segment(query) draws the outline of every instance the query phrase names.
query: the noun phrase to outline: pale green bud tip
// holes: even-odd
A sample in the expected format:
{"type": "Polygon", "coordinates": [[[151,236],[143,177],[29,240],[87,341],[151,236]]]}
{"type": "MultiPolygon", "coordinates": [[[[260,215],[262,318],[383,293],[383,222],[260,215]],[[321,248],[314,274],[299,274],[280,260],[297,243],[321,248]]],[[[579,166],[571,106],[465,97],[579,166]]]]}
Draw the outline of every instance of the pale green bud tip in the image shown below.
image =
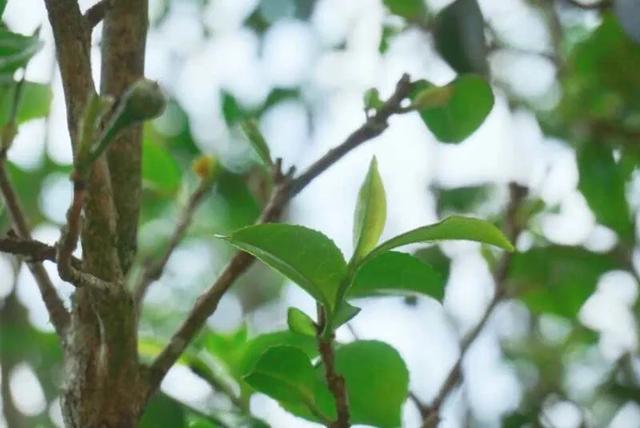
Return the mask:
{"type": "Polygon", "coordinates": [[[142,121],[152,119],[159,116],[164,111],[167,102],[164,94],[157,82],[142,78],[130,86],[125,95],[126,111],[133,121],[142,121]]]}

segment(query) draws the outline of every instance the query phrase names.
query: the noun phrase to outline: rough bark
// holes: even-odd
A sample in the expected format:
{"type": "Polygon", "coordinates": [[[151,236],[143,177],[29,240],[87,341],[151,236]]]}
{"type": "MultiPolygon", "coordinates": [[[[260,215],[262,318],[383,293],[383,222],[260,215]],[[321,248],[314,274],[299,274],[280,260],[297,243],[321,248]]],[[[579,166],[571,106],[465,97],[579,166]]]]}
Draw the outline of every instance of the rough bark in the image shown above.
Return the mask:
{"type": "MultiPolygon", "coordinates": [[[[115,166],[115,176],[125,175],[126,186],[118,178],[112,183],[112,173],[106,160],[102,158],[95,162],[89,180],[81,239],[83,251],[83,270],[112,284],[107,290],[78,289],[75,294],[70,327],[64,341],[65,361],[65,376],[61,400],[65,424],[71,428],[132,428],[136,426],[146,397],[146,380],[138,360],[137,349],[136,314],[131,296],[123,282],[123,266],[128,267],[131,248],[135,248],[135,239],[139,193],[139,145],[139,131],[134,131],[116,143],[119,149],[125,148],[129,159],[115,166]],[[122,265],[119,253],[124,255],[127,262],[122,265]]],[[[45,0],[53,30],[65,94],[69,130],[72,142],[76,146],[78,122],[89,96],[95,92],[89,53],[90,33],[93,24],[83,17],[75,0],[45,0]]],[[[143,61],[143,51],[132,47],[133,39],[126,34],[134,32],[143,40],[146,33],[146,0],[111,2],[106,14],[103,71],[106,80],[125,86],[131,81],[128,69],[143,61]],[[122,70],[127,79],[121,78],[118,70],[122,70]]],[[[104,90],[117,96],[123,87],[107,83],[101,85],[104,90]]]]}
{"type": "MultiPolygon", "coordinates": [[[[144,75],[144,61],[148,21],[147,0],[113,0],[104,20],[102,50],[101,93],[118,97],[126,88],[144,75]]],[[[141,141],[142,129],[139,125],[122,132],[110,146],[107,153],[117,217],[117,237],[119,258],[124,271],[129,269],[137,248],[137,233],[140,208],[141,184],[141,141]]]]}

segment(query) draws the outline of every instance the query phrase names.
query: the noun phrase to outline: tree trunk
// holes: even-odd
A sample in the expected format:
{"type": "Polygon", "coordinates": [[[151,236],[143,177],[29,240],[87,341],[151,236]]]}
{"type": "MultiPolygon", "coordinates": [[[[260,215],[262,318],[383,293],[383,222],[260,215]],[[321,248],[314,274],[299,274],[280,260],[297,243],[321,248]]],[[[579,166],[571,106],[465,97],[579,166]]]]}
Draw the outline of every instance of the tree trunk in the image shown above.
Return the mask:
{"type": "MultiPolygon", "coordinates": [[[[88,184],[81,238],[84,271],[110,283],[105,291],[79,287],[74,294],[70,325],[62,337],[65,362],[65,376],[62,390],[61,405],[66,426],[70,428],[135,428],[150,394],[146,370],[139,362],[137,350],[137,311],[130,291],[126,288],[124,278],[135,255],[141,187],[141,130],[139,126],[125,131],[112,143],[106,156],[94,162],[88,184]]],[[[145,42],[147,30],[147,0],[109,0],[103,2],[105,14],[102,47],[102,79],[100,87],[103,94],[119,97],[130,84],[143,76],[145,42]]],[[[91,22],[81,14],[76,0],[45,0],[54,34],[65,94],[69,129],[75,151],[78,123],[90,94],[95,93],[95,85],[91,76],[90,48],[91,22]]]]}

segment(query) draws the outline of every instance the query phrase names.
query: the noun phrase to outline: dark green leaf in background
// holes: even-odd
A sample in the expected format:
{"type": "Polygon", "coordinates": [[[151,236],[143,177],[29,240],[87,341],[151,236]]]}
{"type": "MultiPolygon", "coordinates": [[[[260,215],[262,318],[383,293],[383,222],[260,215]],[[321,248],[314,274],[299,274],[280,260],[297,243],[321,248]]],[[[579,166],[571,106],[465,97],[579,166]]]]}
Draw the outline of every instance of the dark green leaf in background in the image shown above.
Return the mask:
{"type": "MultiPolygon", "coordinates": [[[[24,81],[16,119],[19,124],[33,119],[42,118],[48,114],[52,97],[51,88],[47,85],[24,81]]],[[[0,85],[0,124],[4,124],[9,119],[9,115],[12,107],[15,88],[16,84],[7,84],[5,85],[0,85]]]]}
{"type": "Polygon", "coordinates": [[[145,185],[158,192],[170,195],[175,193],[179,188],[182,178],[182,172],[174,157],[163,147],[153,142],[148,139],[144,139],[143,144],[142,173],[143,181],[145,185]]]}
{"type": "Polygon", "coordinates": [[[439,246],[432,246],[428,247],[422,248],[412,254],[421,261],[433,267],[442,277],[444,282],[446,282],[449,276],[451,260],[443,253],[439,246]]]}
{"type": "Polygon", "coordinates": [[[523,300],[531,310],[537,313],[551,313],[569,318],[575,318],[578,312],[587,299],[595,290],[599,277],[603,274],[611,270],[622,268],[621,264],[611,255],[597,254],[578,247],[551,246],[542,248],[535,248],[522,253],[517,253],[513,255],[509,271],[509,283],[512,288],[523,300]]]}
{"type": "Polygon", "coordinates": [[[265,166],[269,166],[273,164],[271,157],[270,151],[266,141],[259,129],[257,123],[253,120],[247,120],[241,123],[242,129],[249,140],[253,148],[265,166]]]}
{"type": "Polygon", "coordinates": [[[623,122],[634,116],[640,107],[640,98],[636,95],[640,89],[640,75],[637,71],[640,67],[640,45],[632,41],[625,33],[618,20],[610,15],[605,14],[599,27],[587,38],[576,46],[567,62],[567,66],[570,71],[563,81],[564,92],[558,113],[566,125],[567,119],[599,125],[604,124],[607,139],[616,134],[616,128],[622,129],[629,126],[623,122]]]}
{"type": "Polygon", "coordinates": [[[414,21],[418,21],[424,18],[426,14],[426,9],[424,0],[384,0],[385,5],[391,13],[403,17],[408,20],[414,21]]]}
{"type": "Polygon", "coordinates": [[[602,143],[588,142],[578,149],[579,189],[585,197],[589,206],[594,213],[598,222],[611,228],[617,232],[623,240],[632,239],[633,227],[630,208],[626,199],[624,173],[621,166],[615,162],[611,148],[602,143]]]}
{"type": "Polygon", "coordinates": [[[162,393],[158,393],[153,395],[147,406],[139,424],[139,428],[157,428],[163,426],[178,428],[186,427],[186,415],[184,407],[178,402],[162,393]]]}
{"type": "Polygon", "coordinates": [[[488,69],[484,19],[477,0],[456,0],[441,11],[435,18],[434,36],[436,44],[436,48],[444,60],[459,74],[470,73],[487,74],[488,69]]]}
{"type": "Polygon", "coordinates": [[[464,214],[472,213],[478,206],[487,201],[494,191],[494,186],[488,184],[486,185],[470,186],[447,189],[442,189],[438,188],[433,190],[436,197],[437,205],[437,212],[440,214],[449,214],[453,213],[464,214]]]}
{"type": "MultiPolygon", "coordinates": [[[[25,66],[33,55],[42,47],[41,43],[36,36],[26,36],[11,32],[0,27],[0,78],[9,76],[18,69],[25,66]]],[[[6,4],[0,4],[2,10],[6,4]]]]}
{"type": "Polygon", "coordinates": [[[430,130],[439,141],[446,143],[459,143],[472,134],[484,121],[493,108],[494,98],[491,87],[482,77],[475,75],[462,75],[446,86],[437,91],[428,82],[422,81],[417,83],[413,96],[414,103],[421,98],[426,98],[425,91],[433,93],[437,98],[437,102],[429,104],[426,99],[420,99],[421,103],[428,106],[419,110],[420,116],[430,130]],[[447,95],[444,99],[442,94],[447,95]]]}

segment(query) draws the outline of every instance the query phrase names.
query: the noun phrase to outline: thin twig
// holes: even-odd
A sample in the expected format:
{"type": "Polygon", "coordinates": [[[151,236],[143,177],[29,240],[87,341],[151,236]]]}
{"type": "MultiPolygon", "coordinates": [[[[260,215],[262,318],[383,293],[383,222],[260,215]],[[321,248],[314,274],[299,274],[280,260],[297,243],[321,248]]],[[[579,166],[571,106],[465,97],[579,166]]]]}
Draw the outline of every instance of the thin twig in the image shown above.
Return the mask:
{"type": "MultiPolygon", "coordinates": [[[[0,238],[0,252],[11,254],[18,256],[25,257],[27,262],[36,262],[49,261],[56,262],[56,254],[57,250],[55,246],[49,245],[43,242],[31,239],[22,239],[15,236],[8,236],[4,238],[0,238]]],[[[75,267],[79,269],[81,265],[81,260],[72,256],[71,260],[71,264],[75,267]]]]}
{"type": "Polygon", "coordinates": [[[140,279],[134,287],[135,302],[140,305],[151,283],[161,277],[163,272],[170,257],[178,245],[184,237],[188,228],[191,224],[195,213],[197,209],[211,188],[212,182],[206,179],[202,179],[196,189],[190,196],[187,203],[180,214],[173,233],[160,258],[156,261],[148,260],[145,264],[143,271],[140,275],[140,279]]]}
{"type": "Polygon", "coordinates": [[[100,0],[89,8],[86,11],[83,16],[88,28],[92,29],[100,23],[104,18],[108,10],[111,6],[112,0],[100,0]]]}
{"type": "MultiPolygon", "coordinates": [[[[0,146],[0,191],[11,218],[15,234],[21,239],[30,240],[30,227],[15,191],[6,172],[5,166],[7,153],[15,137],[17,128],[17,116],[24,80],[24,75],[16,86],[9,118],[2,131],[0,146]]],[[[27,265],[35,279],[55,330],[62,337],[70,321],[70,317],[49,276],[40,262],[28,262],[27,265]]]]}
{"type": "Polygon", "coordinates": [[[208,384],[215,391],[221,393],[228,398],[231,403],[237,410],[250,417],[250,411],[248,403],[244,402],[240,396],[235,392],[233,390],[229,384],[219,377],[211,370],[204,370],[196,365],[190,365],[189,367],[192,372],[208,384]]]}
{"type": "MultiPolygon", "coordinates": [[[[302,190],[315,178],[335,163],[347,153],[361,144],[381,134],[388,127],[388,119],[394,114],[404,99],[409,95],[412,85],[408,75],[403,75],[397,85],[393,94],[374,115],[355,131],[341,144],[330,151],[314,163],[303,173],[292,180],[293,170],[284,175],[281,170],[281,161],[274,164],[274,187],[269,201],[263,210],[258,223],[264,223],[277,220],[288,201],[302,190]]],[[[172,337],[167,345],[152,364],[150,368],[151,379],[149,393],[153,393],[169,369],[176,361],[204,324],[209,316],[214,313],[220,300],[238,277],[247,270],[255,258],[244,252],[238,252],[227,265],[212,286],[200,295],[188,316],[172,337]]]]}
{"type": "MultiPolygon", "coordinates": [[[[477,325],[465,336],[461,343],[459,357],[447,376],[436,396],[428,406],[418,406],[423,418],[423,428],[434,428],[439,421],[439,412],[445,400],[462,380],[462,363],[469,349],[484,329],[493,314],[495,309],[507,294],[506,283],[510,264],[513,256],[513,252],[505,252],[500,259],[493,274],[495,285],[495,291],[494,296],[477,325]]],[[[524,225],[518,219],[518,211],[527,193],[527,189],[516,184],[510,184],[510,201],[505,214],[505,233],[511,242],[515,242],[524,225]]]]}
{"type": "MultiPolygon", "coordinates": [[[[40,262],[27,262],[27,265],[35,279],[50,317],[52,323],[57,333],[62,337],[69,323],[69,314],[57,293],[53,284],[49,276],[40,262]]],[[[7,176],[3,161],[0,161],[0,190],[12,220],[13,227],[17,235],[23,239],[30,240],[30,229],[17,196],[7,176]]]]}
{"type": "Polygon", "coordinates": [[[392,95],[374,115],[367,119],[365,123],[355,131],[340,145],[330,150],[321,158],[314,163],[302,174],[295,179],[291,186],[291,191],[290,198],[296,195],[314,179],[347,153],[357,147],[361,144],[378,136],[388,127],[388,120],[392,115],[397,114],[402,102],[409,94],[411,88],[411,84],[409,76],[404,74],[396,86],[396,90],[392,95]]]}
{"type": "Polygon", "coordinates": [[[80,233],[82,222],[81,214],[86,196],[86,183],[84,179],[79,177],[77,173],[74,173],[73,186],[74,184],[73,199],[71,205],[67,213],[67,223],[63,230],[57,246],[57,254],[56,258],[59,276],[63,279],[77,286],[81,286],[78,270],[71,266],[72,253],[76,248],[80,233]]]}

